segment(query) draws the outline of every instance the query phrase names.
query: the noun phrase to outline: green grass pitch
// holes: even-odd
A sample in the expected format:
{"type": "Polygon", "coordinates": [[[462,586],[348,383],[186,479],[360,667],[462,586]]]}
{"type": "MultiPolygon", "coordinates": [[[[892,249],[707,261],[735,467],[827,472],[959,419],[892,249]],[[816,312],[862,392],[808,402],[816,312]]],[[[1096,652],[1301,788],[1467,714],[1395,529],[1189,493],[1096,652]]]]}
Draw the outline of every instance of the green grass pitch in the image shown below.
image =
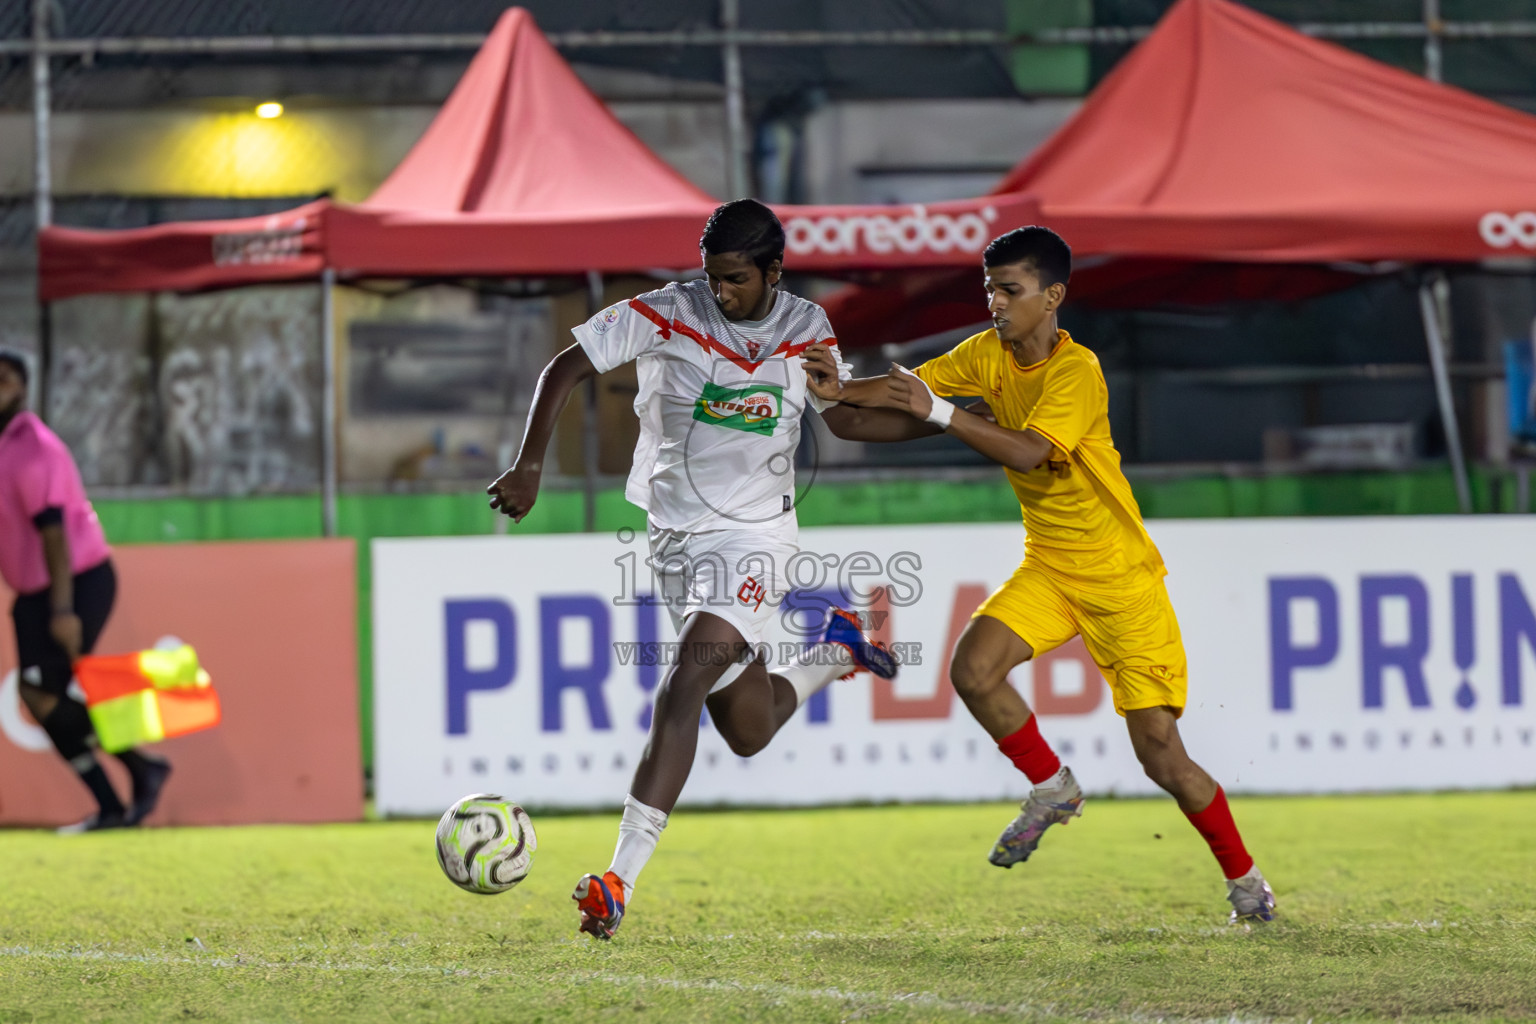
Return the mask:
{"type": "Polygon", "coordinates": [[[1279,897],[1281,918],[1266,926],[1228,928],[1222,881],[1209,853],[1170,800],[1089,800],[1082,819],[1050,832],[1032,862],[1001,872],[984,861],[990,843],[1013,809],[999,804],[676,814],[614,941],[600,944],[577,934],[569,892],[579,874],[607,866],[618,816],[535,816],[540,844],[530,879],[510,893],[486,898],[458,891],[437,870],[429,821],[334,826],[167,829],[67,837],[28,831],[0,832],[5,893],[0,916],[0,1021],[510,1021],[781,1021],[1536,1020],[1536,791],[1451,795],[1234,799],[1235,814],[1279,897]]]}

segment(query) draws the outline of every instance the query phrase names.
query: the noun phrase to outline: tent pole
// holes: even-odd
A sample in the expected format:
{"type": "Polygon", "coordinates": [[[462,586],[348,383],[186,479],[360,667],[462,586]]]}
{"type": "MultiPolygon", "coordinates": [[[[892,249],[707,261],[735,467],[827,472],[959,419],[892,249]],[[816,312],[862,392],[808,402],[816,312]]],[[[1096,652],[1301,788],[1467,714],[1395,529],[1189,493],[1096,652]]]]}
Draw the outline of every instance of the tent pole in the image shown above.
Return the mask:
{"type": "Polygon", "coordinates": [[[1419,290],[1420,307],[1439,409],[1444,426],[1445,441],[1451,461],[1459,509],[1463,514],[1472,512],[1470,489],[1449,374],[1446,338],[1449,316],[1449,285],[1442,271],[1434,271],[1421,282],[1419,290]]]}
{"type": "MultiPolygon", "coordinates": [[[[597,483],[600,453],[597,379],[593,376],[585,382],[584,397],[582,447],[583,461],[584,531],[590,533],[596,530],[597,483]]],[[[589,316],[593,316],[602,310],[604,303],[604,283],[602,273],[590,270],[587,275],[589,316]]]]}
{"type": "Polygon", "coordinates": [[[32,35],[34,46],[32,50],[35,194],[35,212],[38,231],[52,224],[51,165],[51,89],[49,56],[46,46],[48,41],[51,0],[32,0],[32,35]]]}
{"type": "Polygon", "coordinates": [[[1423,0],[1423,19],[1425,31],[1424,55],[1425,63],[1425,78],[1435,82],[1442,81],[1442,39],[1443,25],[1440,15],[1440,0],[1423,0]]]}
{"type": "Polygon", "coordinates": [[[322,270],[320,304],[322,361],[323,372],[321,446],[322,474],[322,532],[325,537],[334,537],[337,532],[337,506],[338,472],[336,389],[337,381],[336,354],[335,348],[336,340],[333,293],[336,277],[334,268],[327,267],[322,270]]]}
{"type": "MultiPolygon", "coordinates": [[[[52,224],[53,214],[51,172],[51,100],[50,59],[46,46],[49,36],[50,0],[32,0],[32,47],[34,166],[34,209],[35,231],[38,235],[52,224]]],[[[40,301],[38,307],[37,338],[38,378],[38,409],[43,420],[48,420],[49,381],[51,373],[52,349],[51,311],[48,303],[40,301]]]]}
{"type": "Polygon", "coordinates": [[[720,0],[720,18],[725,40],[722,44],[726,114],[727,144],[727,197],[732,200],[746,197],[750,191],[747,166],[747,135],[744,92],[744,83],[740,46],[733,34],[739,29],[739,0],[720,0]]]}

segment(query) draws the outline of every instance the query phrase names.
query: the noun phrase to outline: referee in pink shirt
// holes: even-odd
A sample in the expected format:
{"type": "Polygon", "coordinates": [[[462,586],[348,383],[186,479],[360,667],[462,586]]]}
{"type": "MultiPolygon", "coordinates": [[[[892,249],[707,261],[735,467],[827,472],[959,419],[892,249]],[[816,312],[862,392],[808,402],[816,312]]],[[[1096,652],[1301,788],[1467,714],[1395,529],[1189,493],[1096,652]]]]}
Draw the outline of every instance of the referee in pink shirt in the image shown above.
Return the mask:
{"type": "Polygon", "coordinates": [[[68,694],[76,658],[91,651],[112,609],[117,585],[110,550],[68,448],[36,415],[26,410],[28,374],[26,361],[17,353],[0,349],[0,576],[18,595],[12,610],[23,701],[100,806],[92,816],[59,831],[75,832],[136,825],[152,811],[171,769],[167,761],[135,749],[117,754],[132,778],[132,804],[126,810],[96,758],[97,740],[84,704],[68,694]]]}

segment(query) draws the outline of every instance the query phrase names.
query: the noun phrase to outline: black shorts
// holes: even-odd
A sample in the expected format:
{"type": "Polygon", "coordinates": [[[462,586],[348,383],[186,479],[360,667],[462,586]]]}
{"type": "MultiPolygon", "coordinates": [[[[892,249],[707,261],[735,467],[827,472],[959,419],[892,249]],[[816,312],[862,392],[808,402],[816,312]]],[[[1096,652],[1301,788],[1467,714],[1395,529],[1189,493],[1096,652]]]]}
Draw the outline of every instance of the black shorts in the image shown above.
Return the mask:
{"type": "MultiPolygon", "coordinates": [[[[46,590],[19,596],[13,605],[12,614],[15,630],[20,679],[24,682],[32,682],[50,693],[61,696],[66,692],[74,673],[66,653],[53,638],[51,632],[52,606],[50,592],[46,590]]],[[[112,610],[116,593],[116,575],[110,559],[73,577],[73,609],[82,622],[82,653],[91,653],[112,610]]]]}

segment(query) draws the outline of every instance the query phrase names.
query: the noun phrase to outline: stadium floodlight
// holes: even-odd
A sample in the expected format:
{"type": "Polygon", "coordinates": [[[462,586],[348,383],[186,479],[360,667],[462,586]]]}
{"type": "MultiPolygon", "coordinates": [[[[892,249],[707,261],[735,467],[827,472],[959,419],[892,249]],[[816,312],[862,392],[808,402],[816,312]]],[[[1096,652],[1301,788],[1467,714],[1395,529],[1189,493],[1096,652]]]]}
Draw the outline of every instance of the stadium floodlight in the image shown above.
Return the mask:
{"type": "Polygon", "coordinates": [[[272,101],[259,103],[255,108],[255,112],[258,117],[265,119],[274,119],[282,116],[284,112],[284,107],[280,102],[272,101]]]}

